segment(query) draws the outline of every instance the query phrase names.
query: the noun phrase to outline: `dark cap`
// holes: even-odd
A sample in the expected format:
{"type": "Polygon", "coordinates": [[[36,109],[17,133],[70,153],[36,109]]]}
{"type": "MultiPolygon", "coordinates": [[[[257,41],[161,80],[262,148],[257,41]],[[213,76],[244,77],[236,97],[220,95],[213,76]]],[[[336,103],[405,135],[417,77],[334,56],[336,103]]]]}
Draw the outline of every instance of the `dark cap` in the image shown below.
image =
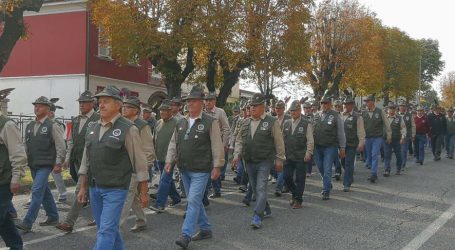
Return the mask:
{"type": "Polygon", "coordinates": [[[134,96],[131,96],[127,98],[123,101],[124,104],[128,104],[132,105],[138,109],[140,109],[141,103],[138,97],[134,96]]]}
{"type": "Polygon", "coordinates": [[[175,103],[179,105],[179,107],[182,103],[182,99],[178,97],[173,97],[171,100],[172,103],[175,103]]]}
{"type": "Polygon", "coordinates": [[[165,99],[165,101],[164,99],[158,109],[161,110],[171,110],[171,106],[172,104],[171,100],[167,99],[165,99]]]}
{"type": "Polygon", "coordinates": [[[275,108],[280,109],[284,109],[285,107],[285,102],[281,100],[280,100],[275,104],[275,108]]]}
{"type": "Polygon", "coordinates": [[[233,112],[240,112],[240,108],[239,105],[235,105],[232,109],[233,112]]]}
{"type": "Polygon", "coordinates": [[[84,91],[76,101],[81,102],[90,102],[94,101],[94,97],[92,93],[88,90],[87,90],[85,91],[84,91]]]}
{"type": "Polygon", "coordinates": [[[343,100],[343,104],[355,103],[354,99],[350,97],[347,97],[343,100]]]}
{"type": "Polygon", "coordinates": [[[309,102],[305,102],[303,105],[303,108],[312,108],[312,106],[309,102]]]}
{"type": "Polygon", "coordinates": [[[335,100],[334,103],[335,106],[342,106],[342,104],[343,104],[341,100],[335,100]]]}
{"type": "Polygon", "coordinates": [[[120,91],[117,87],[112,85],[108,85],[100,92],[96,94],[95,95],[96,98],[103,97],[111,97],[118,100],[122,101],[122,99],[120,95],[120,91]]]}
{"type": "Polygon", "coordinates": [[[202,85],[196,85],[194,86],[193,86],[188,96],[185,97],[185,100],[196,99],[201,99],[201,100],[205,99],[204,89],[202,85]]]}
{"type": "Polygon", "coordinates": [[[301,109],[301,104],[299,100],[294,100],[291,104],[289,109],[290,111],[294,111],[300,109],[301,109]]]}
{"type": "Polygon", "coordinates": [[[33,105],[38,104],[43,104],[49,106],[50,108],[52,104],[47,97],[42,96],[38,98],[32,103],[33,105]]]}
{"type": "Polygon", "coordinates": [[[56,105],[53,103],[51,103],[50,106],[50,111],[55,112],[57,108],[58,109],[63,109],[63,107],[56,105]]]}
{"type": "Polygon", "coordinates": [[[210,92],[206,95],[205,99],[208,100],[212,100],[217,98],[217,96],[216,92],[210,92]]]}
{"type": "Polygon", "coordinates": [[[255,93],[251,98],[251,100],[250,105],[252,106],[259,105],[265,103],[265,96],[261,93],[255,93]]]}
{"type": "Polygon", "coordinates": [[[398,106],[394,103],[393,102],[389,103],[390,104],[386,107],[389,109],[396,109],[397,107],[398,106]]]}
{"type": "Polygon", "coordinates": [[[312,103],[311,106],[318,107],[321,105],[316,101],[312,103]]]}
{"type": "Polygon", "coordinates": [[[366,102],[369,101],[373,101],[374,103],[375,99],[375,96],[373,95],[368,95],[364,101],[366,102]]]}

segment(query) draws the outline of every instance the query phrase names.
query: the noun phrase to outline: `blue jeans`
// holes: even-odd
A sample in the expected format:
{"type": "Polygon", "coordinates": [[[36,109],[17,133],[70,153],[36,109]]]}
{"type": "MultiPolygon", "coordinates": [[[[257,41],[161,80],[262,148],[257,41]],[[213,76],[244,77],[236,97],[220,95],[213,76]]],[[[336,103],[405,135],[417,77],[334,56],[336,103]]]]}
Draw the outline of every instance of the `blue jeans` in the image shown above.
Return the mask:
{"type": "Polygon", "coordinates": [[[209,180],[211,181],[211,185],[213,188],[214,193],[219,194],[221,193],[221,186],[222,188],[221,179],[221,178],[226,176],[225,175],[227,169],[228,157],[228,153],[225,153],[225,163],[221,170],[220,177],[216,180],[209,180]]]}
{"type": "Polygon", "coordinates": [[[283,171],[281,172],[277,172],[274,167],[272,167],[270,173],[271,171],[271,175],[276,178],[276,189],[274,190],[281,192],[285,183],[284,179],[284,175],[283,171]]]}
{"type": "Polygon", "coordinates": [[[185,219],[182,226],[182,234],[191,238],[195,233],[196,225],[202,230],[211,230],[211,225],[208,220],[206,212],[202,202],[209,178],[210,178],[210,173],[206,173],[194,172],[186,170],[181,170],[180,174],[184,185],[187,197],[187,207],[185,219]]]}
{"type": "Polygon", "coordinates": [[[379,163],[380,150],[384,140],[382,137],[373,137],[369,138],[366,138],[365,144],[365,148],[367,157],[367,165],[371,167],[371,175],[377,176],[378,169],[379,163]]]}
{"type": "Polygon", "coordinates": [[[342,168],[339,156],[337,153],[334,161],[335,169],[335,173],[337,174],[341,174],[342,170],[342,168]]]}
{"type": "Polygon", "coordinates": [[[316,145],[315,157],[315,161],[323,180],[323,193],[325,193],[329,194],[331,190],[332,186],[332,181],[331,183],[332,175],[332,166],[337,153],[338,153],[338,148],[335,146],[324,146],[316,145]]]}
{"type": "Polygon", "coordinates": [[[355,161],[356,153],[356,147],[346,146],[345,150],[346,154],[345,158],[342,161],[344,168],[343,187],[348,187],[352,186],[355,161]]]}
{"type": "Polygon", "coordinates": [[[400,171],[403,164],[402,163],[402,144],[400,144],[400,139],[394,139],[396,140],[392,140],[391,144],[386,143],[385,141],[384,145],[384,149],[385,155],[384,163],[385,171],[386,171],[390,172],[391,168],[390,164],[391,166],[392,150],[395,154],[396,158],[396,163],[397,171],[400,171]]]}
{"type": "Polygon", "coordinates": [[[239,160],[241,161],[238,161],[236,168],[237,166],[237,176],[238,180],[241,180],[244,174],[245,168],[244,170],[243,161],[239,160]]]}
{"type": "Polygon", "coordinates": [[[267,192],[268,176],[272,167],[273,167],[274,163],[273,161],[266,161],[259,163],[254,163],[248,162],[246,163],[247,167],[248,174],[252,189],[253,193],[256,197],[255,212],[259,217],[263,218],[264,212],[268,206],[267,199],[267,192]]]}
{"type": "Polygon", "coordinates": [[[425,146],[427,142],[427,138],[425,134],[416,134],[415,140],[414,144],[415,142],[415,157],[417,162],[422,162],[424,161],[425,151],[425,146]]]}
{"type": "Polygon", "coordinates": [[[5,243],[6,247],[13,249],[23,249],[23,242],[21,237],[17,229],[13,220],[9,215],[10,211],[10,207],[12,204],[11,199],[12,201],[12,194],[10,191],[10,184],[0,185],[0,236],[5,243]]]}
{"type": "Polygon", "coordinates": [[[102,188],[94,186],[89,188],[91,208],[92,208],[92,213],[96,222],[97,228],[97,233],[96,244],[93,249],[96,250],[125,249],[124,243],[119,232],[119,224],[123,207],[127,197],[128,191],[127,189],[107,188],[102,188]]]}
{"type": "Polygon", "coordinates": [[[453,135],[447,135],[446,138],[446,148],[447,154],[449,157],[453,157],[454,156],[455,140],[455,134],[451,134],[453,135]]]}
{"type": "Polygon", "coordinates": [[[402,164],[402,168],[404,168],[406,167],[407,159],[409,148],[409,144],[410,144],[412,140],[410,137],[406,137],[408,138],[405,138],[405,143],[403,144],[401,144],[401,154],[402,164]]]}
{"type": "Polygon", "coordinates": [[[49,220],[58,220],[59,216],[55,202],[51,192],[48,186],[48,179],[50,174],[52,170],[52,166],[44,167],[45,166],[38,168],[31,168],[31,174],[33,179],[32,190],[32,196],[30,205],[26,215],[23,222],[26,226],[31,227],[35,221],[38,215],[42,203],[49,220]]]}
{"type": "Polygon", "coordinates": [[[306,168],[308,164],[303,161],[298,161],[286,160],[284,167],[284,178],[287,186],[291,192],[293,199],[301,203],[303,200],[303,194],[305,186],[306,176],[306,168]],[[296,178],[294,183],[294,173],[296,178]]]}
{"type": "Polygon", "coordinates": [[[165,162],[156,161],[156,163],[158,167],[161,174],[161,176],[157,193],[156,206],[163,207],[165,206],[167,199],[168,195],[169,195],[174,203],[177,203],[181,201],[181,197],[177,191],[175,184],[173,180],[173,172],[172,170],[169,174],[165,171],[163,171],[164,169],[165,162]]]}

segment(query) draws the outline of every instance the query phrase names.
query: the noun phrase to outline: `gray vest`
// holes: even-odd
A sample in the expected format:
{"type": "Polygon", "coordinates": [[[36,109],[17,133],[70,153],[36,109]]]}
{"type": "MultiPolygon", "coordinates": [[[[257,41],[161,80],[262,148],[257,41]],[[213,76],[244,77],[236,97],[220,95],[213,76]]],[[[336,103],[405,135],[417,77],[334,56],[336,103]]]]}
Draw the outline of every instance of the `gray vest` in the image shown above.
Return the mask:
{"type": "Polygon", "coordinates": [[[143,127],[144,127],[149,124],[144,120],[139,118],[134,121],[134,125],[138,128],[140,133],[141,133],[143,127]]]}
{"type": "Polygon", "coordinates": [[[402,117],[400,115],[396,115],[395,117],[390,124],[392,132],[392,140],[400,140],[402,136],[401,131],[401,121],[402,117]]]}
{"type": "Polygon", "coordinates": [[[345,119],[344,124],[344,128],[346,139],[346,146],[353,147],[357,147],[359,142],[359,139],[357,133],[357,122],[359,115],[355,112],[353,112],[351,117],[351,115],[345,119]]]}
{"type": "Polygon", "coordinates": [[[286,159],[294,161],[302,161],[304,160],[307,148],[307,137],[306,137],[309,121],[302,117],[295,128],[294,133],[292,133],[292,119],[286,120],[283,124],[283,136],[285,145],[286,159]]]}
{"type": "Polygon", "coordinates": [[[369,138],[382,137],[384,133],[384,126],[382,116],[382,110],[376,107],[371,118],[370,117],[368,111],[363,111],[362,116],[364,121],[366,136],[366,138],[369,138]]]}
{"type": "Polygon", "coordinates": [[[80,133],[79,134],[80,121],[80,117],[77,117],[72,120],[73,125],[72,132],[72,138],[73,146],[71,150],[70,158],[70,162],[80,167],[82,158],[85,145],[85,138],[87,130],[87,128],[93,126],[94,123],[100,119],[100,115],[97,113],[93,113],[91,117],[89,117],[81,129],[80,133]]]}
{"type": "Polygon", "coordinates": [[[334,110],[330,110],[325,116],[322,120],[322,113],[320,113],[314,117],[315,127],[314,131],[315,133],[315,144],[322,146],[338,146],[337,127],[337,119],[340,114],[334,110]]]}
{"type": "Polygon", "coordinates": [[[215,119],[203,112],[201,118],[196,120],[191,128],[188,128],[189,125],[187,119],[182,119],[178,120],[176,128],[177,136],[177,164],[178,168],[196,172],[211,172],[213,163],[211,145],[210,130],[215,119]]]}
{"type": "MultiPolygon", "coordinates": [[[[9,159],[9,153],[7,148],[5,144],[0,144],[0,185],[2,185],[10,183],[12,176],[12,170],[11,163],[9,159]]],[[[0,132],[2,131],[5,125],[10,119],[2,115],[0,115],[0,132]]]]}
{"type": "Polygon", "coordinates": [[[273,161],[275,158],[276,152],[274,140],[272,136],[272,127],[277,120],[277,119],[267,114],[264,119],[260,121],[253,138],[252,139],[251,131],[250,127],[252,118],[246,118],[242,124],[240,132],[244,142],[243,152],[244,160],[248,162],[257,163],[268,161],[273,161]]]}
{"type": "Polygon", "coordinates": [[[101,124],[97,123],[88,129],[86,137],[86,142],[87,152],[89,159],[89,179],[91,186],[95,185],[104,188],[115,188],[128,189],[130,184],[131,177],[133,169],[129,155],[125,147],[125,140],[127,132],[133,124],[128,120],[126,118],[120,117],[104,134],[99,141],[100,128],[101,124]]]}
{"type": "Polygon", "coordinates": [[[402,118],[406,126],[407,132],[407,136],[409,139],[412,135],[412,120],[413,118],[411,113],[407,112],[403,115],[401,115],[402,118]]]}
{"type": "Polygon", "coordinates": [[[26,150],[28,162],[28,166],[33,168],[42,167],[51,167],[55,165],[56,161],[56,152],[55,143],[52,136],[53,122],[47,117],[44,122],[40,126],[37,131],[36,135],[34,135],[34,129],[35,121],[33,121],[27,125],[26,130],[25,138],[26,142],[26,150]]]}

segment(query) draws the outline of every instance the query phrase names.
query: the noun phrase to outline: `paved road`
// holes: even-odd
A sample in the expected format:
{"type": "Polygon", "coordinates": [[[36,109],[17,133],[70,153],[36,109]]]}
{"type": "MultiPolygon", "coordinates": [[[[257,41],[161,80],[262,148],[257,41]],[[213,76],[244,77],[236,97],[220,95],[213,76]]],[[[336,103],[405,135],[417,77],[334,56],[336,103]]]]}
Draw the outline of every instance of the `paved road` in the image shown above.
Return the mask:
{"type": "MultiPolygon", "coordinates": [[[[272,206],[273,217],[265,220],[262,230],[253,230],[248,226],[253,212],[251,207],[246,207],[241,204],[242,194],[237,192],[237,186],[232,185],[232,181],[225,181],[226,188],[222,198],[211,202],[208,212],[209,218],[214,227],[214,239],[191,243],[190,249],[375,249],[455,249],[455,220],[453,216],[455,212],[455,161],[444,159],[438,162],[428,161],[422,166],[411,163],[403,175],[380,179],[375,185],[367,182],[368,170],[359,162],[356,167],[355,182],[350,193],[342,193],[342,182],[334,182],[334,190],[329,201],[322,201],[320,197],[321,181],[319,175],[314,175],[308,179],[304,199],[304,208],[299,210],[291,210],[288,204],[291,195],[285,194],[279,198],[274,197],[272,192],[274,184],[269,186],[269,200],[272,206]]],[[[147,209],[149,230],[136,234],[126,233],[124,237],[127,249],[178,249],[173,242],[180,232],[184,205],[181,205],[162,214],[157,214],[147,209]]],[[[86,227],[90,213],[89,209],[85,209],[82,217],[76,225],[77,231],[67,235],[52,227],[33,227],[34,232],[23,235],[26,249],[90,249],[94,245],[96,232],[95,227],[86,227]]],[[[27,196],[19,196],[14,198],[21,219],[26,211],[22,206],[27,200],[27,196]]],[[[69,208],[68,204],[58,205],[61,218],[64,218],[69,208]]],[[[44,211],[41,211],[38,221],[44,220],[44,211]]],[[[132,217],[128,223],[134,224],[132,217]]],[[[4,246],[1,241],[0,248],[4,246]]]]}

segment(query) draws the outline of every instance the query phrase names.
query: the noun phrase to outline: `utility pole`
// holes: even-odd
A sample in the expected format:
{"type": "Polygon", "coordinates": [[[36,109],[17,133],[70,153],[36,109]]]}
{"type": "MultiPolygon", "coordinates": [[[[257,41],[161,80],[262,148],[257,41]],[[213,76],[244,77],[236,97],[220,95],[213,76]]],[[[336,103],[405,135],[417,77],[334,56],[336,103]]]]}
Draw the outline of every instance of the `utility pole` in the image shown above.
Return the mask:
{"type": "Polygon", "coordinates": [[[422,59],[422,50],[420,46],[420,50],[419,65],[419,88],[417,96],[417,104],[420,105],[421,91],[421,84],[422,86],[421,79],[421,75],[422,59]]]}

